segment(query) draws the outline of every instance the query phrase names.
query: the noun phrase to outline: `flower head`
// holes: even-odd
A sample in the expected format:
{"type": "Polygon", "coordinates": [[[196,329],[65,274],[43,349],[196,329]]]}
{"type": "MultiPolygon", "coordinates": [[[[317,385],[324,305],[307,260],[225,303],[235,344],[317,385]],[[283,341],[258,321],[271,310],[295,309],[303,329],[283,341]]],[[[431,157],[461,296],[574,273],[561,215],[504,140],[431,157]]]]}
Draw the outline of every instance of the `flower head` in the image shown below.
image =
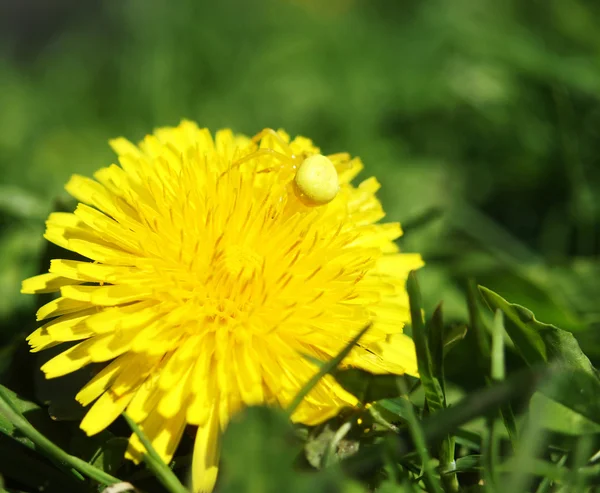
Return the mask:
{"type": "MultiPolygon", "coordinates": [[[[90,408],[80,426],[90,435],[107,428],[124,410],[138,423],[166,462],[172,457],[186,425],[197,425],[193,464],[194,490],[210,491],[217,476],[218,438],[232,416],[243,406],[258,404],[286,406],[318,368],[303,356],[308,354],[324,360],[336,355],[366,323],[373,326],[342,364],[376,373],[417,374],[413,342],[401,333],[408,316],[404,284],[408,272],[423,265],[419,254],[401,254],[393,241],[402,234],[397,223],[376,223],[385,215],[375,194],[380,184],[372,177],[355,186],[350,183],[362,168],[361,161],[344,153],[323,156],[308,138],[291,139],[282,131],[265,130],[252,139],[222,129],[213,138],[209,131],[184,120],[177,128],[160,128],[137,146],[121,138],[110,141],[121,163],[98,170],[94,180],[75,175],[65,187],[79,202],[74,213],[53,213],[48,217],[45,238],[90,260],[52,260],[49,272],[23,281],[23,293],[60,292],[60,296],[38,310],[38,320],[50,320],[27,338],[34,352],[68,341],[73,345],[41,367],[47,378],[61,377],[95,361],[108,363],[77,395],[78,402],[90,408]]],[[[329,376],[322,379],[297,409],[292,420],[308,424],[317,424],[358,401],[329,376]]],[[[128,457],[138,461],[144,448],[134,435],[129,442],[128,457]]]]}

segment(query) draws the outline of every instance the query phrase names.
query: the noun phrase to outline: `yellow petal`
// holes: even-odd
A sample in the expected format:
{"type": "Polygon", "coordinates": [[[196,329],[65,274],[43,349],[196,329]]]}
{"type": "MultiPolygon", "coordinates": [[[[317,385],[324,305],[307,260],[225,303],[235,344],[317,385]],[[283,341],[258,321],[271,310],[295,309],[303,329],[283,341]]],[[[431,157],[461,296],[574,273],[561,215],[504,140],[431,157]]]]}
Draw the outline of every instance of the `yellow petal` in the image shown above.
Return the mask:
{"type": "Polygon", "coordinates": [[[75,398],[79,402],[84,406],[86,406],[100,396],[108,388],[118,375],[123,368],[132,357],[132,355],[126,354],[116,359],[105,367],[88,382],[78,393],[75,398]]]}
{"type": "Polygon", "coordinates": [[[374,272],[395,277],[399,276],[404,279],[405,279],[410,271],[418,269],[424,265],[421,255],[417,254],[397,254],[393,255],[385,255],[379,258],[375,267],[374,272]]]}
{"type": "Polygon", "coordinates": [[[75,300],[62,297],[60,297],[44,305],[38,309],[36,316],[37,322],[48,318],[76,312],[93,307],[90,303],[75,300]]]}
{"type": "Polygon", "coordinates": [[[418,377],[418,369],[415,346],[413,340],[405,334],[395,334],[388,336],[387,341],[379,343],[379,351],[381,356],[384,361],[388,361],[394,363],[403,367],[404,371],[410,375],[418,377]]]}
{"type": "Polygon", "coordinates": [[[49,348],[56,346],[62,342],[57,341],[49,335],[45,329],[40,328],[30,334],[27,339],[29,344],[31,348],[31,352],[37,352],[49,348]]]}
{"type": "Polygon", "coordinates": [[[108,214],[113,217],[117,217],[125,215],[135,215],[135,211],[125,202],[119,197],[112,194],[101,184],[96,181],[86,177],[74,174],[64,188],[79,201],[97,208],[99,210],[108,214]]]}
{"type": "Polygon", "coordinates": [[[191,368],[188,368],[187,371],[183,371],[179,374],[179,378],[173,386],[164,396],[159,402],[157,409],[160,414],[166,419],[172,418],[183,409],[186,409],[187,405],[187,401],[190,394],[191,387],[189,383],[189,377],[191,373],[191,368]]]}
{"type": "Polygon", "coordinates": [[[112,332],[118,330],[128,330],[138,328],[146,327],[155,319],[160,316],[160,312],[156,308],[156,303],[150,300],[122,306],[105,308],[91,316],[87,317],[85,323],[92,331],[98,334],[112,332]]]}
{"type": "Polygon", "coordinates": [[[117,396],[109,390],[102,394],[87,413],[80,424],[80,428],[88,435],[93,435],[107,428],[115,419],[119,417],[133,397],[133,391],[119,396],[117,396]]]}
{"type": "Polygon", "coordinates": [[[22,283],[21,293],[26,294],[34,294],[54,292],[59,290],[63,286],[74,284],[78,284],[78,281],[60,276],[53,273],[46,273],[26,279],[22,283]]]}
{"type": "Polygon", "coordinates": [[[156,406],[160,400],[164,393],[157,385],[158,375],[154,375],[150,374],[139,387],[134,397],[127,408],[127,412],[131,418],[137,423],[144,421],[156,406]]]}
{"type": "Polygon", "coordinates": [[[56,244],[65,249],[69,249],[69,241],[75,235],[89,239],[93,238],[93,231],[72,213],[64,213],[60,212],[50,214],[46,222],[46,230],[44,237],[49,241],[56,244]]]}
{"type": "Polygon", "coordinates": [[[128,221],[127,218],[136,216],[135,212],[131,210],[126,214],[119,214],[119,222],[97,210],[84,204],[78,204],[74,214],[97,233],[99,237],[112,244],[116,245],[126,251],[143,254],[139,241],[132,232],[130,227],[135,224],[133,221],[128,221]],[[128,223],[130,226],[126,227],[128,223]]]}
{"type": "Polygon", "coordinates": [[[190,383],[192,394],[188,405],[187,416],[187,420],[190,424],[199,425],[203,425],[207,420],[216,399],[215,382],[211,375],[215,373],[212,368],[213,364],[214,338],[212,334],[208,334],[202,340],[198,349],[198,353],[195,361],[190,383]]]}
{"type": "MultiPolygon", "coordinates": [[[[173,418],[166,419],[156,411],[152,412],[140,425],[141,430],[144,432],[151,442],[153,447],[164,462],[169,463],[181,438],[181,436],[185,428],[185,408],[182,408],[173,418]]],[[[130,439],[128,448],[126,453],[126,457],[138,462],[142,459],[145,448],[137,436],[133,434],[130,439]]]]}
{"type": "Polygon", "coordinates": [[[116,154],[120,156],[132,156],[137,157],[141,156],[141,152],[138,147],[123,137],[118,137],[120,138],[110,139],[109,144],[116,154]]]}
{"type": "Polygon", "coordinates": [[[75,324],[69,327],[65,321],[65,325],[60,325],[58,330],[50,330],[54,327],[47,328],[48,324],[38,329],[28,336],[27,340],[31,347],[31,352],[36,352],[54,346],[63,342],[77,341],[91,337],[94,334],[80,322],[75,321],[75,324]]]}
{"type": "Polygon", "coordinates": [[[105,286],[67,286],[61,289],[62,296],[69,299],[104,306],[114,306],[138,300],[151,294],[151,290],[147,290],[140,289],[134,286],[124,285],[109,285],[105,286]]]}
{"type": "Polygon", "coordinates": [[[261,373],[265,383],[272,395],[277,396],[280,392],[283,385],[282,380],[282,371],[278,361],[271,352],[265,342],[258,339],[253,342],[256,350],[261,356],[260,360],[261,369],[261,373]]]}
{"type": "Polygon", "coordinates": [[[397,253],[398,247],[393,241],[402,235],[402,229],[398,223],[387,223],[385,224],[370,224],[357,228],[359,235],[354,241],[350,243],[350,246],[358,246],[366,248],[371,248],[376,247],[380,248],[383,253],[397,253]]]}
{"type": "Polygon", "coordinates": [[[133,390],[137,391],[139,387],[147,382],[147,377],[153,372],[157,370],[156,366],[159,358],[155,357],[149,357],[142,355],[129,352],[125,354],[130,357],[124,362],[122,370],[115,380],[111,385],[110,390],[117,395],[121,395],[129,392],[133,390]]]}
{"type": "MultiPolygon", "coordinates": [[[[131,278],[135,275],[139,276],[139,270],[131,266],[126,266],[108,265],[90,262],[59,259],[53,259],[51,263],[49,271],[54,274],[79,281],[84,282],[105,282],[112,283],[116,281],[123,281],[124,279],[131,278]]],[[[70,284],[76,284],[75,281],[70,284]]]]}
{"type": "MultiPolygon", "coordinates": [[[[89,239],[78,237],[68,238],[65,248],[75,252],[89,259],[108,264],[123,265],[135,265],[138,257],[115,246],[106,244],[98,238],[89,239]]],[[[45,235],[49,240],[56,242],[45,235]]]]}
{"type": "Polygon", "coordinates": [[[260,369],[259,357],[250,349],[250,342],[249,342],[234,345],[233,368],[241,397],[245,405],[251,406],[260,404],[264,402],[263,385],[260,369]]]}
{"type": "Polygon", "coordinates": [[[86,320],[93,314],[98,311],[95,307],[77,311],[73,313],[60,316],[43,325],[40,329],[43,329],[56,340],[65,342],[90,337],[94,334],[86,325],[86,320]]]}
{"type": "Polygon", "coordinates": [[[220,450],[220,440],[219,417],[216,408],[213,408],[205,425],[198,428],[194,446],[192,465],[192,488],[195,493],[209,493],[213,491],[218,473],[218,469],[220,450]]]}
{"type": "Polygon", "coordinates": [[[337,168],[340,183],[350,183],[360,172],[364,167],[360,159],[359,158],[355,158],[350,161],[346,163],[338,165],[337,168]]]}
{"type": "Polygon", "coordinates": [[[164,397],[164,392],[157,387],[155,379],[150,376],[144,382],[138,389],[134,397],[127,408],[128,415],[136,422],[141,422],[145,420],[155,408],[163,395],[164,397]]]}
{"type": "Polygon", "coordinates": [[[180,381],[185,371],[193,366],[193,362],[196,358],[201,341],[201,335],[195,335],[186,339],[173,353],[169,360],[165,362],[161,369],[161,374],[159,382],[159,386],[163,389],[170,389],[180,381]]]}
{"type": "Polygon", "coordinates": [[[90,345],[95,342],[92,340],[87,340],[74,346],[51,359],[40,368],[48,379],[62,376],[77,370],[83,367],[91,362],[91,358],[88,349],[90,345]]]}
{"type": "Polygon", "coordinates": [[[129,350],[134,334],[127,332],[117,332],[117,333],[95,336],[69,349],[53,358],[43,365],[41,369],[46,374],[46,378],[52,378],[64,375],[70,373],[79,369],[91,362],[103,362],[117,357],[129,350]]]}

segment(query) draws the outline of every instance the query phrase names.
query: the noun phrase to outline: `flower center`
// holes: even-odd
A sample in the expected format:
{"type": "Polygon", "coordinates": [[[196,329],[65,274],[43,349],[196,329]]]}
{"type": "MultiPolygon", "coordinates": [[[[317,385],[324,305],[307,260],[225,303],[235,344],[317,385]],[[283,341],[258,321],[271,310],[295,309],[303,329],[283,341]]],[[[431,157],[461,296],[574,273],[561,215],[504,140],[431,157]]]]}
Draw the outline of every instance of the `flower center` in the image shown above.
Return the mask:
{"type": "Polygon", "coordinates": [[[260,270],[261,266],[262,257],[250,248],[237,245],[231,245],[225,249],[223,257],[223,265],[225,269],[231,277],[244,281],[249,279],[254,275],[256,271],[260,270]]]}

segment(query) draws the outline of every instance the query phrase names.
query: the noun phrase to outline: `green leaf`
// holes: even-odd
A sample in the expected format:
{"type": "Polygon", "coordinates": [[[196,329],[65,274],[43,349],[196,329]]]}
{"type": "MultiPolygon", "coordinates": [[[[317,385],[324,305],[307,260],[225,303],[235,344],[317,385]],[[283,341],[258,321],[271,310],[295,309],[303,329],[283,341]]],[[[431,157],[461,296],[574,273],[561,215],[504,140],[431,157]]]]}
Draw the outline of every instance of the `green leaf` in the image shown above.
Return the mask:
{"type": "Polygon", "coordinates": [[[0,385],[0,415],[14,425],[14,428],[33,443],[36,450],[44,454],[56,464],[75,477],[82,478],[80,473],[84,474],[102,484],[109,485],[120,482],[118,479],[90,465],[79,458],[69,454],[51,441],[31,425],[20,411],[12,396],[10,391],[0,385]]]}
{"type": "Polygon", "coordinates": [[[481,437],[479,433],[472,432],[465,429],[457,429],[453,434],[455,438],[456,443],[462,446],[475,451],[481,451],[481,437]]]}
{"type": "Polygon", "coordinates": [[[0,435],[0,469],[4,477],[19,482],[35,491],[44,491],[50,493],[61,493],[86,491],[85,483],[71,476],[64,473],[30,450],[23,445],[12,440],[6,436],[0,435]]]}
{"type": "Polygon", "coordinates": [[[535,416],[537,420],[540,420],[542,427],[551,431],[569,435],[579,435],[596,434],[600,433],[600,424],[589,419],[567,407],[537,391],[532,397],[530,404],[530,415],[535,416]]]}
{"type": "Polygon", "coordinates": [[[545,324],[535,321],[537,330],[539,331],[546,346],[549,361],[552,361],[576,370],[580,370],[597,378],[597,372],[592,365],[589,359],[583,352],[573,334],[567,331],[558,328],[552,325],[545,324]]]}
{"type": "Polygon", "coordinates": [[[412,386],[415,379],[407,375],[401,376],[389,374],[387,375],[375,375],[359,369],[353,368],[338,369],[332,372],[332,374],[341,386],[359,399],[362,403],[369,403],[383,399],[396,397],[398,394],[398,389],[396,381],[399,378],[407,381],[407,387],[412,386]]]}
{"type": "Polygon", "coordinates": [[[441,474],[446,475],[456,473],[474,472],[482,470],[481,459],[481,455],[468,455],[470,456],[465,456],[458,459],[455,462],[454,468],[446,470],[441,474]]]}
{"type": "Polygon", "coordinates": [[[444,355],[446,355],[461,341],[466,337],[468,330],[467,326],[463,324],[458,324],[456,325],[452,325],[446,328],[444,334],[444,355]]]}
{"type": "Polygon", "coordinates": [[[502,311],[506,317],[506,329],[518,350],[529,365],[543,360],[551,362],[556,369],[552,374],[552,380],[540,389],[542,393],[596,423],[600,423],[600,380],[597,376],[597,372],[581,349],[573,334],[548,324],[537,321],[531,311],[518,305],[512,304],[487,288],[480,287],[481,292],[491,307],[502,311]]]}
{"type": "Polygon", "coordinates": [[[479,290],[492,310],[500,309],[506,317],[506,322],[505,326],[508,333],[514,343],[516,349],[530,366],[547,361],[547,351],[543,340],[540,334],[537,330],[537,322],[530,311],[518,305],[511,304],[494,292],[480,285],[479,290]]]}
{"type": "Polygon", "coordinates": [[[403,404],[406,399],[402,397],[395,397],[397,398],[382,399],[373,404],[376,408],[382,408],[389,412],[390,412],[399,417],[404,421],[408,420],[407,419],[407,415],[403,404]]]}
{"type": "Polygon", "coordinates": [[[579,370],[567,370],[559,368],[553,373],[551,380],[547,384],[542,386],[540,390],[543,394],[587,418],[595,423],[600,424],[600,383],[598,379],[586,372],[579,370]]]}
{"type": "Polygon", "coordinates": [[[516,304],[512,304],[492,291],[480,285],[480,291],[492,309],[500,309],[506,317],[506,329],[518,350],[529,365],[545,361],[552,361],[573,369],[577,369],[596,376],[596,372],[589,359],[582,351],[573,334],[549,324],[543,323],[535,319],[534,314],[526,308],[516,304]]]}
{"type": "MultiPolygon", "coordinates": [[[[10,389],[0,385],[0,389],[7,403],[14,411],[20,415],[26,415],[28,420],[35,428],[56,441],[61,438],[56,427],[56,423],[49,418],[46,412],[33,402],[23,399],[10,389]]],[[[20,442],[27,447],[34,450],[36,449],[35,444],[26,436],[21,433],[13,421],[10,420],[8,416],[0,412],[0,432],[5,434],[20,442]]]]}
{"type": "Polygon", "coordinates": [[[223,493],[278,493],[284,491],[288,493],[322,493],[337,492],[358,493],[364,490],[351,481],[345,479],[336,464],[317,472],[306,473],[296,472],[294,466],[300,447],[292,426],[286,413],[276,409],[263,407],[252,407],[243,411],[232,420],[222,439],[222,474],[219,481],[219,491],[223,493]]]}
{"type": "Polygon", "coordinates": [[[458,427],[478,417],[487,416],[496,411],[506,402],[517,397],[529,397],[534,391],[538,385],[547,375],[547,371],[536,369],[525,369],[514,374],[504,381],[471,393],[457,403],[424,420],[422,425],[428,441],[433,441],[441,439],[446,435],[453,432],[458,427]]]}
{"type": "Polygon", "coordinates": [[[409,296],[409,300],[411,317],[411,323],[416,350],[419,373],[429,407],[432,412],[438,411],[444,407],[444,398],[442,389],[438,380],[434,374],[434,367],[431,354],[428,345],[427,337],[422,317],[421,298],[415,272],[413,271],[408,275],[407,286],[407,291],[409,296]]]}
{"type": "MultiPolygon", "coordinates": [[[[93,378],[105,364],[93,364],[85,367],[74,372],[63,376],[59,379],[46,379],[40,370],[36,373],[35,390],[35,397],[37,401],[48,405],[48,413],[55,421],[81,421],[87,411],[75,398],[75,396],[83,386],[93,378]]],[[[66,350],[65,346],[61,345],[36,354],[37,364],[39,368],[46,362],[66,350]]]]}

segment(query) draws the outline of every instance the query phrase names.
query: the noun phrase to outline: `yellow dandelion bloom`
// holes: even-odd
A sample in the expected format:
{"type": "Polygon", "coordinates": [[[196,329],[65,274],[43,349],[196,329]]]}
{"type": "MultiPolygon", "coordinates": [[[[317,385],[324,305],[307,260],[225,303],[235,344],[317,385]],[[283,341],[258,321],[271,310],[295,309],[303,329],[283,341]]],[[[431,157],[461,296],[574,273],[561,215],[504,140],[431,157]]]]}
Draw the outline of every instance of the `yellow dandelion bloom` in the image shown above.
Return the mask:
{"type": "MultiPolygon", "coordinates": [[[[403,324],[409,317],[404,283],[408,272],[423,265],[419,254],[400,254],[394,242],[401,234],[399,223],[377,223],[385,215],[375,195],[380,184],[372,177],[355,186],[350,183],[363,167],[360,160],[343,153],[323,156],[308,138],[291,139],[282,131],[265,130],[251,139],[223,129],[214,135],[187,120],[174,128],[160,128],[137,146],[120,137],[110,142],[121,164],[100,169],[91,179],[75,174],[65,187],[79,202],[74,213],[51,213],[44,238],[91,261],[52,260],[49,272],[23,281],[23,293],[60,292],[60,296],[38,310],[38,320],[51,319],[27,338],[34,352],[69,341],[73,345],[41,367],[47,378],[60,377],[95,361],[108,363],[77,395],[78,402],[90,407],[80,426],[90,435],[105,429],[125,410],[142,428],[167,463],[173,455],[186,425],[197,426],[192,473],[194,491],[211,491],[217,477],[219,437],[233,415],[244,406],[259,404],[286,406],[318,368],[302,355],[309,354],[323,360],[333,357],[369,322],[373,326],[342,364],[376,373],[417,374],[415,351],[411,339],[401,333],[403,324]]],[[[342,407],[355,405],[358,401],[329,376],[320,381],[294,413],[292,420],[312,425],[334,416],[342,407]]],[[[143,445],[132,435],[127,455],[140,461],[143,445]]]]}

